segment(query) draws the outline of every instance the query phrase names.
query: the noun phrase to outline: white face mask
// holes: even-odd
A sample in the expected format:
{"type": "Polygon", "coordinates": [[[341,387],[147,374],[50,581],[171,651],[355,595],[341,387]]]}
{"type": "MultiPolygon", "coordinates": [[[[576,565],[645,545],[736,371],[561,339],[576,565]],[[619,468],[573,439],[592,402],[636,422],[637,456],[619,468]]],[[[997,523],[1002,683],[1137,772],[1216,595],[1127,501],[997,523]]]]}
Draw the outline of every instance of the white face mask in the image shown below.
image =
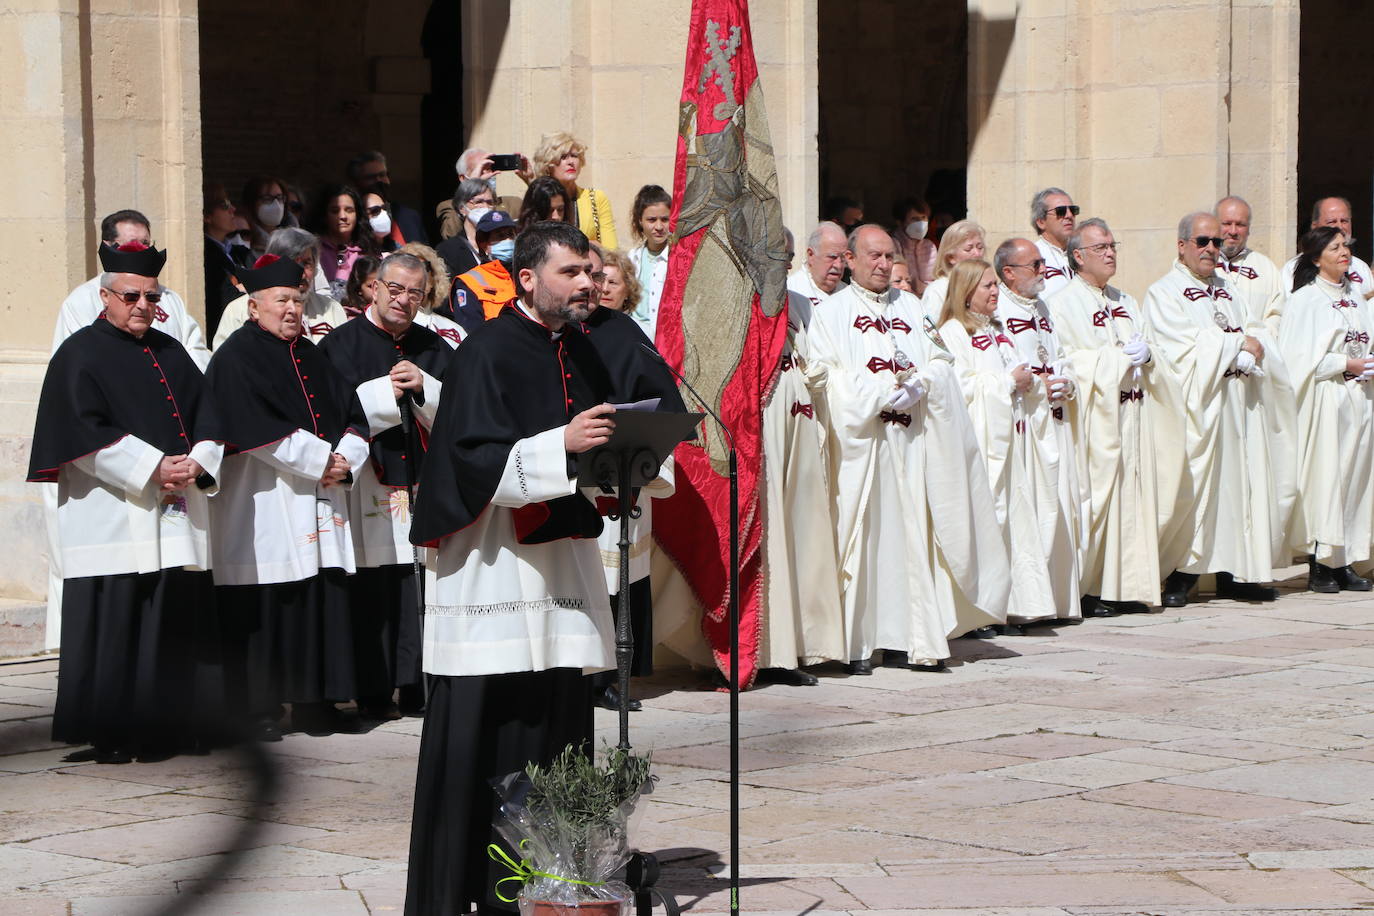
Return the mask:
{"type": "Polygon", "coordinates": [[[472,225],[476,226],[480,221],[482,217],[491,211],[490,207],[480,206],[469,210],[467,215],[467,219],[472,225]]]}
{"type": "Polygon", "coordinates": [[[369,223],[373,232],[379,235],[385,235],[391,232],[392,226],[392,220],[389,212],[384,210],[375,217],[369,217],[369,223]]]}
{"type": "Polygon", "coordinates": [[[256,212],[258,220],[263,227],[269,229],[275,229],[281,224],[285,211],[284,204],[279,201],[272,201],[258,206],[256,212]]]}
{"type": "Polygon", "coordinates": [[[913,240],[919,240],[925,237],[928,231],[929,223],[927,220],[914,220],[906,224],[904,231],[906,235],[913,240]]]}

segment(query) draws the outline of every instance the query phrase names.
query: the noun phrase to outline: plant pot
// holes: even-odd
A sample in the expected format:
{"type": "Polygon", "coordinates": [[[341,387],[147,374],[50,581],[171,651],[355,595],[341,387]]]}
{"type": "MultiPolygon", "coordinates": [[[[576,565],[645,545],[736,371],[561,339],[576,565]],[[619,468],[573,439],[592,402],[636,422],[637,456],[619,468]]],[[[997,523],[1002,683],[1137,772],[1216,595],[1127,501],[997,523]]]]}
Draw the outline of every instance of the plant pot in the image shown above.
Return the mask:
{"type": "Polygon", "coordinates": [[[520,904],[521,916],[624,916],[625,908],[629,900],[590,900],[573,903],[564,903],[551,901],[527,900],[521,899],[520,904]]]}

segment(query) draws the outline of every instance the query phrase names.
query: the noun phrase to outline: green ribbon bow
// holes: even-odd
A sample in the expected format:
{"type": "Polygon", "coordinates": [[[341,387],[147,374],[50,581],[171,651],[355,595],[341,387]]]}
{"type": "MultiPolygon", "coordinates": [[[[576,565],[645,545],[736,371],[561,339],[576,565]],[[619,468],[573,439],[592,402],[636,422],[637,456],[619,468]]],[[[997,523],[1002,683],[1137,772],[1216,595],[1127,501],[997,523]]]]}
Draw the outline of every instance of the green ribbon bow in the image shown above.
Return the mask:
{"type": "MultiPolygon", "coordinates": [[[[521,888],[534,877],[542,877],[583,886],[603,886],[605,882],[583,880],[568,878],[533,869],[528,859],[522,858],[518,863],[504,850],[497,844],[493,843],[488,846],[488,857],[498,864],[506,866],[513,874],[495,882],[494,890],[498,899],[504,902],[513,903],[517,902],[517,897],[506,897],[500,887],[507,882],[517,882],[521,888]]],[[[522,851],[527,844],[528,840],[522,840],[518,846],[522,851]]]]}

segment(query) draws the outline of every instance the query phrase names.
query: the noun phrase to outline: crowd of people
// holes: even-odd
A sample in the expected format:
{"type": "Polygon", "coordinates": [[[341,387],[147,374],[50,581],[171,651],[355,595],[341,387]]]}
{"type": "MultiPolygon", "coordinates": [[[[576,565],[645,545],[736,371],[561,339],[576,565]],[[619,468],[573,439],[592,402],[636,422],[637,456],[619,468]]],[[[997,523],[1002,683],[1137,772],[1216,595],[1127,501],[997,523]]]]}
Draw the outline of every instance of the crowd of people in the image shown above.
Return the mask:
{"type": "MultiPolygon", "coordinates": [[[[656,399],[661,409],[684,410],[674,379],[652,348],[670,257],[672,196],[658,184],[641,187],[627,212],[636,246],[621,252],[608,196],[580,184],[587,148],[564,132],[546,136],[532,159],[470,148],[457,160],[457,192],[433,212],[442,240],[431,248],[419,212],[392,201],[385,156],[367,152],[309,201],[283,179],[252,178],[236,204],[217,183],[204,189],[206,332],[159,277],[167,261],[143,213],[120,209],[101,221],[100,274],[76,286],[61,307],[36,422],[28,479],[44,484],[51,554],[50,600],[61,604],[61,652],[54,738],[84,747],[70,757],[112,763],[155,758],[243,737],[277,741],[285,727],[315,733],[354,730],[360,720],[425,714],[409,887],[419,913],[488,900],[483,859],[492,802],[486,780],[591,736],[591,706],[639,708],[609,677],[581,674],[615,665],[610,614],[621,580],[612,504],[576,487],[575,457],[608,440],[617,404],[656,399]],[[495,196],[498,165],[527,182],[521,200],[495,196]]],[[[1030,234],[993,242],[975,221],[933,221],[923,201],[899,201],[890,226],[867,223],[851,200],[810,231],[787,285],[787,339],[761,412],[765,593],[758,664],[772,679],[814,685],[814,663],[941,671],[955,637],[1017,636],[1039,623],[1185,606],[1202,575],[1215,574],[1217,595],[1272,602],[1275,571],[1305,557],[1313,592],[1374,589],[1361,572],[1374,544],[1373,275],[1351,252],[1351,205],[1339,197],[1317,200],[1298,252],[1282,268],[1249,246],[1250,205],[1234,196],[1179,220],[1175,257],[1140,301],[1112,285],[1121,248],[1104,218],[1084,218],[1067,191],[1046,187],[1029,202],[1030,234]]],[[[675,492],[671,458],[638,497],[628,579],[637,676],[653,670],[652,502],[675,492]]]]}

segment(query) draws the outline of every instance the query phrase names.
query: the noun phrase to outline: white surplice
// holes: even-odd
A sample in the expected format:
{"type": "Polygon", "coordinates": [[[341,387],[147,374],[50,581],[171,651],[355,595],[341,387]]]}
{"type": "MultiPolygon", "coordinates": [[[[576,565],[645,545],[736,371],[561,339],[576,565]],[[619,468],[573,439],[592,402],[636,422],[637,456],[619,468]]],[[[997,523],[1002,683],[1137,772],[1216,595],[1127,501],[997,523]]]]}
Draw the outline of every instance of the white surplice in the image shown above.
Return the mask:
{"type": "Polygon", "coordinates": [[[1040,297],[1047,299],[1067,286],[1074,276],[1066,251],[1039,235],[1034,243],[1044,262],[1044,271],[1045,285],[1040,297]]]}
{"type": "MultiPolygon", "coordinates": [[[[1023,622],[1040,619],[1080,617],[1080,574],[1084,536],[1083,493],[1078,477],[1072,426],[1068,414],[1076,407],[1069,399],[1051,402],[1046,387],[1051,376],[1058,375],[1069,380],[1071,399],[1077,383],[1073,368],[1061,352],[1058,337],[1044,300],[1022,298],[1002,283],[995,315],[1016,356],[1010,367],[1025,362],[1035,377],[1030,389],[1014,398],[1015,413],[1026,434],[1028,446],[1023,453],[1029,490],[1023,509],[1034,512],[1042,562],[1048,573],[1051,593],[1023,593],[1014,582],[1010,618],[1023,622]]],[[[1015,553],[1017,539],[1013,535],[1012,544],[1015,553]]],[[[1007,507],[1015,515],[1014,504],[1007,507]]]]}
{"type": "Polygon", "coordinates": [[[809,298],[789,290],[787,336],[777,382],[764,407],[762,419],[764,570],[765,585],[759,667],[791,668],[828,660],[847,661],[826,450],[825,414],[818,393],[811,391],[806,382],[807,336],[813,313],[809,298]]]}
{"type": "Polygon", "coordinates": [[[815,311],[809,332],[807,372],[825,392],[831,448],[838,454],[834,501],[848,660],[865,660],[878,648],[907,651],[913,661],[948,657],[948,636],[1004,619],[1008,574],[1005,543],[977,454],[977,445],[952,363],[923,330],[923,317],[914,295],[893,289],[879,295],[851,284],[815,311]],[[898,350],[916,367],[928,394],[912,408],[901,412],[888,406],[901,369],[898,350]]]}
{"type": "MultiPolygon", "coordinates": [[[[1237,298],[1247,306],[1247,324],[1263,324],[1274,338],[1278,338],[1281,315],[1287,296],[1279,268],[1267,256],[1246,247],[1233,259],[1228,259],[1223,255],[1216,270],[1223,274],[1237,298]]],[[[1291,287],[1291,273],[1288,280],[1291,287]]]]}
{"type": "Polygon", "coordinates": [[[1103,290],[1078,275],[1046,303],[1063,351],[1079,384],[1075,410],[1068,414],[1076,434],[1079,480],[1086,498],[1083,509],[1086,531],[1081,588],[1108,601],[1159,604],[1162,550],[1172,563],[1178,559],[1167,543],[1175,529],[1171,522],[1186,513],[1186,429],[1181,392],[1162,356],[1154,356],[1152,342],[1148,339],[1139,307],[1132,297],[1107,284],[1103,290]],[[1121,347],[1139,334],[1152,346],[1151,360],[1134,368],[1121,347]]]}
{"type": "MultiPolygon", "coordinates": [[[[303,337],[317,343],[331,331],[350,319],[341,304],[318,290],[313,290],[305,296],[303,318],[303,337]]],[[[212,344],[212,348],[218,348],[231,334],[239,329],[249,318],[248,304],[249,296],[245,293],[227,304],[222,315],[212,344]]]]}
{"type": "Polygon", "coordinates": [[[568,538],[537,544],[517,544],[513,509],[578,493],[575,479],[569,478],[562,426],[517,441],[512,447],[493,498],[474,523],[444,538],[437,549],[426,549],[423,668],[427,673],[450,676],[486,675],[567,667],[599,670],[614,667],[614,627],[598,545],[592,539],[568,538]]]}
{"type": "Polygon", "coordinates": [[[1356,290],[1317,278],[1287,299],[1279,342],[1294,385],[1298,408],[1298,496],[1291,528],[1290,546],[1298,553],[1313,553],[1322,565],[1340,567],[1370,559],[1374,517],[1374,385],[1345,373],[1353,352],[1368,357],[1374,328],[1374,304],[1359,299],[1356,290]]]}
{"type": "MultiPolygon", "coordinates": [[[[671,453],[665,460],[654,480],[640,490],[637,505],[640,510],[640,516],[631,515],[629,527],[630,554],[629,581],[633,584],[649,576],[653,541],[652,517],[654,500],[671,497],[675,491],[674,460],[671,453]]],[[[597,540],[608,594],[614,595],[620,592],[620,520],[603,517],[604,527],[597,540]]],[[[618,502],[618,495],[610,498],[618,502]]]]}
{"type": "Polygon", "coordinates": [[[1252,321],[1219,271],[1206,279],[1198,278],[1179,260],[1172,269],[1147,291],[1142,310],[1148,332],[1156,345],[1156,357],[1168,361],[1179,381],[1187,410],[1189,471],[1194,503],[1188,552],[1178,569],[1187,573],[1229,572],[1242,582],[1272,581],[1274,567],[1288,565],[1287,526],[1295,495],[1295,407],[1287,370],[1277,344],[1261,322],[1252,321]],[[1239,373],[1234,363],[1247,333],[1264,346],[1263,375],[1239,373]]]}
{"type": "Polygon", "coordinates": [[[467,335],[460,325],[445,316],[431,312],[419,310],[414,319],[414,323],[433,331],[437,334],[452,348],[456,349],[467,335]]]}
{"type": "Polygon", "coordinates": [[[356,485],[369,458],[368,443],[349,429],[334,445],[300,428],[285,438],[253,450],[224,457],[219,478],[221,493],[214,501],[211,514],[212,552],[216,585],[262,585],[301,581],[317,575],[321,568],[340,568],[351,574],[356,567],[349,518],[347,485],[322,486],[320,480],[334,451],[340,453],[348,463],[356,485]]]}
{"type": "Polygon", "coordinates": [[[787,276],[787,290],[798,293],[807,298],[815,307],[831,296],[847,287],[843,282],[839,283],[833,293],[824,293],[814,282],[807,268],[805,264],[787,276]]]}

